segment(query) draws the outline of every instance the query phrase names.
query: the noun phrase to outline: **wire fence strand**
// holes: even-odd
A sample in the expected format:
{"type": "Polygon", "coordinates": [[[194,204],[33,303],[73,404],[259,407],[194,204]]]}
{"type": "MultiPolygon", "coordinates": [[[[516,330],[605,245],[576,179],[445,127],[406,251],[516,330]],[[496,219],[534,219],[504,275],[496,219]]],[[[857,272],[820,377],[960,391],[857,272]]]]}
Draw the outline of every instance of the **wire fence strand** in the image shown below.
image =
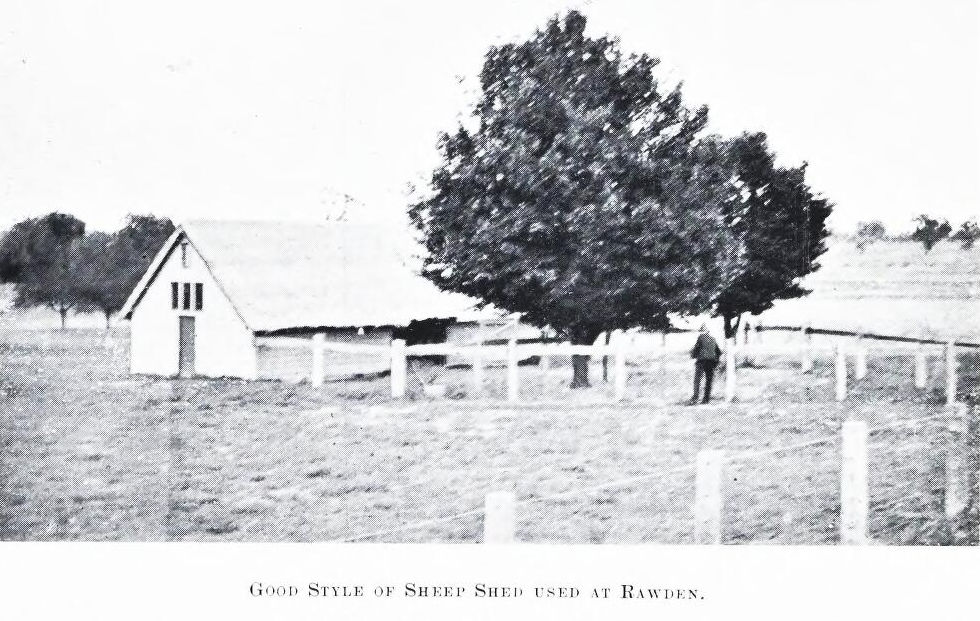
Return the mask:
{"type": "MultiPolygon", "coordinates": [[[[534,496],[517,500],[516,505],[530,505],[575,496],[585,495],[592,492],[620,487],[627,487],[636,483],[659,477],[666,477],[696,469],[695,464],[687,464],[664,471],[611,480],[588,486],[544,496],[534,496]]],[[[390,529],[363,534],[344,539],[341,542],[350,543],[415,530],[429,526],[467,517],[484,514],[485,510],[481,506],[470,510],[417,522],[390,529]]],[[[726,462],[750,460],[834,442],[839,439],[838,434],[762,450],[744,451],[727,456],[726,462]]],[[[897,428],[924,423],[940,418],[957,418],[956,412],[943,411],[932,415],[877,425],[868,429],[869,435],[897,428]]],[[[518,467],[502,469],[510,472],[519,470],[518,467]]],[[[415,484],[403,486],[403,488],[411,487],[415,484]]]]}

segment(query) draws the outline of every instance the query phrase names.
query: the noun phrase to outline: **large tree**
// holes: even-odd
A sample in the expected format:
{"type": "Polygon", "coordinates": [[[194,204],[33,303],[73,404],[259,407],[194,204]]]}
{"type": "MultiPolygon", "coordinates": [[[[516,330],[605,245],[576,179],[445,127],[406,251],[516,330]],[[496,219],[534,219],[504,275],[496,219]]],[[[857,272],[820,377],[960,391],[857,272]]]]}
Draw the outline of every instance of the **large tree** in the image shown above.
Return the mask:
{"type": "MultiPolygon", "coordinates": [[[[526,41],[492,48],[487,54],[481,76],[482,95],[473,112],[472,123],[439,140],[444,163],[432,174],[432,196],[410,207],[411,220],[421,231],[428,251],[423,273],[442,289],[464,293],[511,312],[519,312],[530,324],[550,326],[576,344],[592,344],[601,332],[617,328],[660,326],[668,313],[704,313],[738,264],[738,252],[721,205],[727,195],[725,154],[713,148],[695,149],[707,119],[707,110],[685,108],[679,87],[664,91],[653,75],[658,61],[645,55],[625,56],[613,39],[587,37],[585,17],[574,11],[553,20],[526,41]]],[[[587,357],[574,358],[573,386],[588,385],[587,357]]]]}
{"type": "Polygon", "coordinates": [[[63,329],[68,311],[84,307],[87,303],[77,278],[80,264],[80,248],[85,231],[85,224],[73,216],[59,213],[52,213],[39,218],[31,218],[16,224],[0,239],[0,281],[16,283],[14,305],[22,308],[38,306],[46,306],[59,313],[63,329]]]}
{"type": "Polygon", "coordinates": [[[730,224],[742,246],[741,272],[721,291],[716,303],[716,313],[724,319],[726,336],[732,336],[738,325],[738,319],[742,313],[758,314],[770,308],[776,300],[798,298],[809,292],[800,285],[802,277],[820,267],[816,260],[826,249],[825,241],[829,234],[826,223],[833,206],[826,200],[815,195],[805,181],[806,165],[795,168],[776,167],[764,133],[748,133],[727,141],[724,146],[736,191],[735,200],[723,202],[730,224]]]}

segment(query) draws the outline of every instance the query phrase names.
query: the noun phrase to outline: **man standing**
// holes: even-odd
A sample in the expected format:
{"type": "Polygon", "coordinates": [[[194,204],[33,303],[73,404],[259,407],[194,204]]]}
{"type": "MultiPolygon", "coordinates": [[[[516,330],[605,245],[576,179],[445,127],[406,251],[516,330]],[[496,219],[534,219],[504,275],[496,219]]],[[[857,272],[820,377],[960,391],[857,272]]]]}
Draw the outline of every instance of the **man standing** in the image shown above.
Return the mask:
{"type": "Polygon", "coordinates": [[[722,352],[716,340],[710,335],[706,324],[702,324],[698,338],[691,352],[691,356],[695,360],[694,391],[690,402],[691,406],[698,402],[699,391],[702,375],[704,378],[704,394],[702,403],[709,404],[714,373],[722,352]]]}

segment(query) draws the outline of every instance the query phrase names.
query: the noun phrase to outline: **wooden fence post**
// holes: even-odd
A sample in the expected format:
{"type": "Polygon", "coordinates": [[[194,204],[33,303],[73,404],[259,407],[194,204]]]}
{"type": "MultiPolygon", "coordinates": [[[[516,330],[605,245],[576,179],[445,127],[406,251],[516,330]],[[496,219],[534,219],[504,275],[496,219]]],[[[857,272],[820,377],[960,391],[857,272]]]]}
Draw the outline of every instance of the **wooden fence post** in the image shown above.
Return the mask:
{"type": "Polygon", "coordinates": [[[324,379],[324,355],[325,335],[321,333],[317,333],[312,336],[311,345],[312,362],[311,367],[311,386],[322,386],[324,379]]]}
{"type": "Polygon", "coordinates": [[[813,362],[811,348],[811,337],[809,331],[810,330],[809,325],[805,325],[800,328],[801,346],[801,371],[804,373],[810,373],[813,368],[813,362]]]}
{"type": "Polygon", "coordinates": [[[390,372],[391,394],[393,398],[400,398],[405,397],[407,373],[406,342],[402,339],[393,339],[391,343],[391,368],[390,372]]]}
{"type": "Polygon", "coordinates": [[[615,350],[614,365],[614,401],[622,401],[625,397],[626,379],[626,340],[623,331],[617,329],[614,333],[614,346],[615,350]]]}
{"type": "Polygon", "coordinates": [[[969,504],[969,477],[965,476],[967,457],[969,453],[968,437],[970,429],[967,404],[958,402],[951,410],[946,427],[940,435],[942,443],[940,454],[942,459],[943,485],[943,508],[947,519],[956,519],[969,504]]]}
{"type": "Polygon", "coordinates": [[[947,518],[951,519],[957,517],[967,505],[967,489],[965,488],[962,474],[964,461],[961,454],[953,448],[947,455],[944,466],[945,472],[944,511],[947,518]]]}
{"type": "Polygon", "coordinates": [[[509,338],[507,348],[507,401],[516,403],[519,399],[519,380],[517,341],[513,338],[509,338]]]}
{"type": "Polygon", "coordinates": [[[867,374],[867,349],[864,343],[865,340],[863,334],[858,334],[856,338],[855,369],[855,380],[861,380],[865,378],[867,374]]]}
{"type": "Polygon", "coordinates": [[[964,445],[965,455],[965,482],[968,507],[968,523],[970,523],[969,535],[974,541],[976,545],[980,545],[980,405],[970,405],[966,411],[966,429],[964,445]]]}
{"type": "Polygon", "coordinates": [[[737,360],[742,360],[744,356],[746,342],[746,330],[745,332],[747,314],[744,313],[739,316],[739,321],[738,326],[735,331],[734,338],[735,354],[737,360]]]}
{"type": "Polygon", "coordinates": [[[736,392],[736,359],[734,349],[735,339],[729,339],[726,344],[725,357],[726,355],[725,372],[725,402],[730,404],[733,400],[736,392]]]}
{"type": "Polygon", "coordinates": [[[949,341],[946,345],[945,349],[946,359],[946,404],[949,406],[955,405],[958,381],[957,380],[957,362],[955,342],[949,341]]]}
{"type": "Polygon", "coordinates": [[[835,397],[838,402],[845,400],[847,395],[847,372],[846,359],[843,345],[839,344],[836,346],[835,367],[835,397]]]}
{"type": "Polygon", "coordinates": [[[840,536],[842,544],[861,545],[866,544],[868,535],[867,528],[868,500],[867,444],[868,430],[866,422],[849,420],[843,424],[841,484],[840,492],[841,496],[840,536]]]}
{"type": "Polygon", "coordinates": [[[914,373],[915,381],[915,387],[919,389],[924,389],[927,385],[928,376],[927,365],[927,361],[924,344],[919,343],[915,354],[915,369],[914,373]]]}
{"type": "Polygon", "coordinates": [[[723,450],[704,450],[697,453],[696,492],[694,510],[694,542],[698,544],[720,544],[722,540],[722,466],[724,458],[723,450]]]}
{"type": "Polygon", "coordinates": [[[485,495],[484,533],[483,544],[508,544],[514,542],[516,507],[515,495],[510,492],[492,492],[485,495]]]}

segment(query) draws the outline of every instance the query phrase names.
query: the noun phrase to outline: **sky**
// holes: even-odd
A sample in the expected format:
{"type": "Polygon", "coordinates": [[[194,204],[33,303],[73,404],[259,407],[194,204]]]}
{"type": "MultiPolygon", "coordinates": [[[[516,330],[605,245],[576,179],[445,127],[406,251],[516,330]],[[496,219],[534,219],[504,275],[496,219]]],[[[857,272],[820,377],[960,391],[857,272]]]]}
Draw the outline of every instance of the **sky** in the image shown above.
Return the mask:
{"type": "Polygon", "coordinates": [[[474,102],[483,55],[490,46],[526,37],[553,14],[575,7],[587,14],[590,34],[618,36],[625,50],[660,57],[659,76],[666,82],[681,80],[690,105],[708,104],[711,131],[724,135],[764,130],[783,165],[809,162],[808,182],[836,205],[831,227],[847,233],[861,220],[880,219],[893,230],[907,229],[915,216],[924,212],[959,222],[980,215],[980,63],[977,3],[964,1],[723,0],[674,2],[602,0],[278,2],[50,2],[0,0],[0,230],[26,217],[56,210],[75,214],[95,229],[115,230],[128,213],[155,213],[179,221],[200,218],[323,219],[347,210],[349,218],[402,223],[409,184],[422,188],[438,161],[438,133],[453,129],[474,102]]]}

